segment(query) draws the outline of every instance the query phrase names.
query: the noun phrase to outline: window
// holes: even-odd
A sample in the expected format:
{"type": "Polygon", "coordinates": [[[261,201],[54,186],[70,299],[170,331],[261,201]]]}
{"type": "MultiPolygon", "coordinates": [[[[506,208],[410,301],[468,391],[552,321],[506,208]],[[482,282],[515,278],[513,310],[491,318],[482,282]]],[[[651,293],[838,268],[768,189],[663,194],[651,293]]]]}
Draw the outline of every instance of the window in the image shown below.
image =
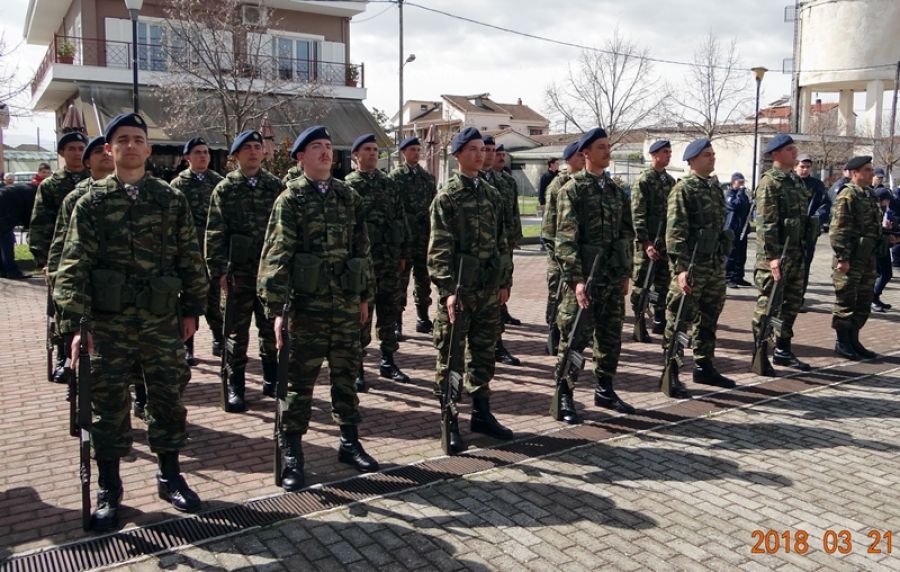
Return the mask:
{"type": "Polygon", "coordinates": [[[529,135],[533,136],[538,135],[543,135],[543,130],[538,128],[529,128],[529,135]]]}
{"type": "Polygon", "coordinates": [[[317,42],[310,40],[279,37],[275,37],[273,46],[276,57],[279,78],[284,80],[309,81],[313,79],[314,62],[317,58],[317,42]]]}
{"type": "Polygon", "coordinates": [[[142,22],[139,21],[137,26],[138,32],[138,67],[140,70],[159,71],[167,71],[168,67],[166,57],[164,45],[165,37],[165,33],[161,24],[142,22]]]}

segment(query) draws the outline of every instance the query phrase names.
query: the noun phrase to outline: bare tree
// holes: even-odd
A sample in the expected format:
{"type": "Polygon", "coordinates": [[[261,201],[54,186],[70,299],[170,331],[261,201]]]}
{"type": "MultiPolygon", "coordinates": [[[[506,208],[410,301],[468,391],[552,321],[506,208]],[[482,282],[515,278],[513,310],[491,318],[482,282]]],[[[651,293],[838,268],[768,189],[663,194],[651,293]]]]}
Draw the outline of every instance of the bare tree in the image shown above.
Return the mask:
{"type": "MultiPolygon", "coordinates": [[[[319,62],[313,53],[306,58],[297,58],[293,49],[288,57],[275,56],[275,39],[266,33],[266,29],[279,28],[272,11],[260,4],[258,24],[250,24],[242,14],[243,0],[219,0],[215,2],[197,2],[193,0],[169,0],[165,10],[165,39],[157,56],[177,78],[157,88],[168,105],[166,128],[178,131],[194,131],[198,125],[221,132],[229,144],[238,133],[250,128],[257,129],[265,115],[283,117],[287,124],[300,126],[321,119],[329,111],[332,99],[330,85],[343,84],[352,74],[350,65],[319,62]]],[[[153,69],[155,55],[151,48],[149,66],[153,69]]]]}
{"type": "Polygon", "coordinates": [[[13,115],[19,115],[28,110],[23,107],[15,105],[14,102],[26,89],[29,84],[17,81],[17,68],[15,64],[16,60],[14,54],[19,45],[11,46],[7,45],[5,34],[0,33],[0,105],[5,105],[9,106],[13,115]]]}
{"type": "Polygon", "coordinates": [[[852,154],[854,146],[854,138],[841,136],[837,106],[821,107],[817,105],[812,109],[805,134],[810,138],[809,142],[803,145],[803,151],[811,155],[821,172],[827,173],[824,178],[832,175],[836,172],[840,172],[841,167],[852,154]]]}
{"type": "Polygon", "coordinates": [[[711,139],[720,132],[723,126],[733,123],[752,113],[753,95],[747,88],[750,77],[749,71],[744,69],[740,61],[734,39],[728,46],[723,46],[714,34],[708,33],[694,53],[691,66],[680,87],[669,89],[670,97],[675,104],[673,111],[676,121],[711,139]]]}
{"type": "Polygon", "coordinates": [[[646,124],[664,96],[652,87],[657,84],[648,55],[648,51],[625,38],[616,29],[600,50],[582,50],[578,62],[569,65],[568,77],[558,83],[551,83],[545,90],[546,104],[557,123],[564,123],[567,131],[570,125],[581,132],[599,125],[604,127],[613,146],[628,132],[646,124]]]}

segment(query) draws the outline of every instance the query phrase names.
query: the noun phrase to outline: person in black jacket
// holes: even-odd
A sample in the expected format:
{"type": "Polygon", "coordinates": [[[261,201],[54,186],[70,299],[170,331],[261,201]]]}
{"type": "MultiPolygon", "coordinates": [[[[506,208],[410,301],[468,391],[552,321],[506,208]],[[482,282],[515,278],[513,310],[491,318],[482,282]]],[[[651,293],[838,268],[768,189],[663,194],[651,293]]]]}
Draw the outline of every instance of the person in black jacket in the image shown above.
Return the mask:
{"type": "MultiPolygon", "coordinates": [[[[558,158],[553,158],[547,161],[548,171],[543,174],[542,175],[539,182],[538,199],[540,212],[537,214],[542,217],[546,203],[546,190],[558,173],[558,158]]],[[[540,242],[541,244],[541,251],[545,250],[543,235],[541,234],[540,242]]]]}
{"type": "Polygon", "coordinates": [[[29,183],[20,183],[0,187],[0,278],[14,279],[16,280],[30,278],[24,274],[16,263],[14,254],[15,240],[14,228],[19,225],[27,228],[36,193],[36,186],[29,183]]]}
{"type": "Polygon", "coordinates": [[[726,258],[725,265],[727,287],[736,288],[753,285],[744,278],[747,248],[747,238],[742,233],[747,218],[750,214],[750,201],[744,186],[745,179],[741,173],[735,172],[731,177],[731,186],[725,193],[727,214],[724,229],[731,229],[735,236],[731,251],[726,258]]]}
{"type": "MultiPolygon", "coordinates": [[[[798,158],[798,162],[795,168],[796,173],[805,187],[809,196],[808,210],[809,216],[817,216],[821,225],[827,225],[830,219],[831,200],[823,182],[811,174],[812,158],[806,154],[801,154],[798,158]]],[[[816,243],[810,243],[806,253],[803,291],[805,295],[808,284],[811,265],[815,252],[816,243]]]]}

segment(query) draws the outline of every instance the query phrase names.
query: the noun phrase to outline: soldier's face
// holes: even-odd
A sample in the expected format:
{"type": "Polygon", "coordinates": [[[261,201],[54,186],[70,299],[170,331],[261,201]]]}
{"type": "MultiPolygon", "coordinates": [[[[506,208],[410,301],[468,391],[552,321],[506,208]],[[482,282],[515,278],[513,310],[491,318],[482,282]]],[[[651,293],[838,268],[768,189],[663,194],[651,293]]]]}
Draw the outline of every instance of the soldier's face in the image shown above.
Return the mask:
{"type": "Polygon", "coordinates": [[[583,152],[586,162],[587,167],[593,170],[601,170],[606,169],[609,165],[611,156],[609,141],[607,138],[601,138],[592,142],[583,152]]]}
{"type": "Polygon", "coordinates": [[[210,154],[208,146],[204,145],[197,145],[191,149],[191,151],[185,157],[189,164],[191,169],[196,172],[202,172],[207,170],[210,162],[210,154]]]}
{"type": "Polygon", "coordinates": [[[715,169],[715,153],[712,147],[707,147],[696,157],[689,162],[691,169],[701,175],[705,177],[711,174],[715,169]]]}
{"type": "Polygon", "coordinates": [[[330,176],[333,157],[333,153],[332,142],[327,139],[319,139],[308,143],[303,151],[297,153],[297,157],[300,163],[302,163],[305,172],[312,178],[316,180],[325,180],[330,176]]]}
{"type": "Polygon", "coordinates": [[[355,153],[359,169],[365,171],[370,171],[377,168],[378,156],[378,147],[376,143],[365,143],[355,153]]]}
{"type": "Polygon", "coordinates": [[[475,140],[466,144],[456,155],[456,157],[460,167],[460,171],[467,175],[471,176],[481,170],[485,162],[485,154],[483,141],[475,140]]]}
{"type": "Polygon", "coordinates": [[[576,173],[584,169],[585,165],[585,159],[584,154],[580,153],[575,153],[567,162],[568,168],[568,172],[572,174],[576,173]]]}
{"type": "Polygon", "coordinates": [[[863,187],[872,185],[874,177],[874,168],[872,164],[868,163],[859,169],[850,172],[850,179],[856,184],[863,187]]]}
{"type": "Polygon", "coordinates": [[[261,142],[251,141],[241,146],[235,156],[242,170],[255,170],[260,168],[264,156],[261,142]]]}
{"type": "Polygon", "coordinates": [[[802,162],[797,164],[795,170],[798,176],[802,178],[805,178],[809,176],[811,171],[811,162],[802,162]]]}
{"type": "Polygon", "coordinates": [[[791,169],[797,164],[798,149],[795,144],[789,144],[771,153],[773,161],[779,163],[784,169],[791,169]]]}
{"type": "Polygon", "coordinates": [[[151,153],[151,147],[147,140],[146,133],[140,128],[126,125],[115,130],[111,142],[107,142],[105,149],[111,153],[116,167],[122,169],[136,169],[143,166],[151,153]]]}
{"type": "Polygon", "coordinates": [[[88,162],[85,166],[92,170],[92,176],[96,178],[113,172],[115,167],[112,155],[106,151],[104,145],[93,148],[89,156],[88,162]]]}
{"type": "Polygon", "coordinates": [[[67,168],[74,171],[83,169],[82,157],[85,146],[82,142],[69,142],[62,148],[61,153],[67,168]]]}
{"type": "Polygon", "coordinates": [[[408,165],[417,165],[421,158],[421,146],[417,145],[411,145],[400,151],[408,165]]]}
{"type": "Polygon", "coordinates": [[[669,147],[665,147],[657,151],[651,155],[651,162],[655,168],[663,168],[667,167],[670,163],[672,154],[672,149],[669,147]]]}
{"type": "Polygon", "coordinates": [[[506,151],[501,151],[499,152],[495,152],[493,168],[498,171],[502,169],[506,166],[506,151]]]}
{"type": "Polygon", "coordinates": [[[493,168],[495,153],[495,145],[484,145],[484,154],[483,169],[493,168]]]}
{"type": "Polygon", "coordinates": [[[876,175],[873,178],[872,185],[876,186],[883,183],[883,181],[884,177],[876,175]]]}

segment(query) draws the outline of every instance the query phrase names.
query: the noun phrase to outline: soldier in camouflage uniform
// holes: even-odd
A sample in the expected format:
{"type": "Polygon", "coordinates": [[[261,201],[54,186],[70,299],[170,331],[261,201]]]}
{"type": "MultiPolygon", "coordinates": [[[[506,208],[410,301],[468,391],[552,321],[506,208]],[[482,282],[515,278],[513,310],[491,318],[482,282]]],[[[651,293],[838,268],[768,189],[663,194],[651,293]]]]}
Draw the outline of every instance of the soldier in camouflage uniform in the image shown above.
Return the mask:
{"type": "Polygon", "coordinates": [[[285,441],[282,485],[288,492],[304,487],[302,438],[309,426],[314,386],[324,359],[328,359],[331,387],[332,417],[340,427],[339,461],[351,464],[362,473],[378,470],[378,463],[365,452],[358,438],[357,426],[361,420],[353,377],[361,361],[360,326],[368,320],[368,301],[374,297],[371,260],[361,197],[347,185],[331,176],[333,151],[330,136],[323,126],[313,126],[301,133],[294,145],[294,155],[299,154],[304,163],[305,174],[293,180],[276,200],[268,226],[259,270],[258,291],[268,316],[275,318],[278,348],[283,342],[281,332],[285,300],[290,296],[290,327],[289,384],[280,430],[285,441]]]}
{"type": "MultiPolygon", "coordinates": [[[[734,234],[723,230],[726,214],[724,194],[711,177],[715,164],[715,153],[709,139],[698,139],[688,145],[683,157],[690,167],[691,174],[678,181],[669,195],[667,208],[666,245],[669,256],[671,276],[667,300],[667,320],[663,343],[664,350],[671,343],[676,326],[675,315],[682,296],[688,295],[680,322],[693,325],[692,347],[694,358],[693,382],[724,387],[734,387],[734,381],[722,376],[713,365],[716,337],[717,322],[725,303],[726,289],[723,258],[730,250],[734,234]],[[688,269],[695,244],[697,245],[692,284],[687,281],[688,269]]],[[[689,397],[687,389],[680,382],[672,384],[671,392],[673,397],[689,397]]]]}
{"type": "MultiPolygon", "coordinates": [[[[651,166],[642,172],[632,190],[631,200],[632,218],[635,236],[633,286],[630,297],[632,308],[637,320],[638,304],[651,260],[655,261],[654,270],[654,280],[650,285],[659,296],[654,309],[652,332],[656,334],[663,334],[665,325],[665,306],[664,297],[668,290],[670,277],[665,242],[665,224],[668,196],[675,183],[674,178],[665,171],[670,162],[672,153],[670,141],[662,139],[655,142],[650,146],[651,166]],[[658,238],[662,244],[658,250],[653,244],[658,238]]],[[[634,341],[648,343],[652,341],[647,332],[642,332],[643,339],[634,341]]]]}
{"type": "Polygon", "coordinates": [[[91,330],[86,342],[91,353],[91,401],[93,416],[91,439],[98,468],[99,491],[92,526],[100,532],[118,527],[118,509],[123,490],[119,472],[119,459],[129,453],[132,445],[128,392],[129,374],[138,366],[144,372],[149,398],[146,408],[147,434],[151,450],[159,456],[158,493],[180,511],[195,512],[202,504],[180,473],[178,456],[187,441],[186,410],[180,398],[191,374],[185,362],[183,340],[193,334],[197,317],[204,310],[207,285],[190,210],[185,196],[145,172],[144,165],[151,152],[143,119],[131,113],[117,116],[106,126],[105,137],[116,164],[115,175],[93,183],[90,190],[77,201],[55,279],[54,299],[59,309],[60,331],[73,335],[72,355],[77,355],[80,342],[79,323],[82,316],[90,317],[91,330]]]}
{"type": "Polygon", "coordinates": [[[246,410],[244,395],[250,321],[255,315],[263,373],[263,394],[273,397],[277,371],[277,357],[272,320],[266,317],[265,312],[256,295],[257,274],[265,230],[275,200],[284,188],[281,181],[260,166],[263,158],[262,137],[258,131],[245,131],[235,138],[230,151],[237,161],[239,167],[228,174],[214,189],[211,199],[206,231],[206,261],[210,278],[218,283],[224,295],[231,295],[234,315],[233,330],[226,335],[234,344],[230,367],[232,373],[227,381],[226,412],[242,412],[246,410]],[[231,279],[228,283],[229,260],[232,268],[231,279]]]}
{"type": "MultiPolygon", "coordinates": [[[[374,134],[369,133],[358,137],[352,145],[351,152],[357,164],[357,170],[346,176],[345,181],[362,199],[362,214],[366,222],[374,270],[374,303],[360,332],[361,340],[361,350],[364,356],[372,337],[372,316],[377,310],[378,318],[376,324],[381,354],[379,369],[380,376],[401,383],[409,382],[409,378],[399,369],[394,360],[394,354],[399,348],[395,327],[401,311],[398,302],[401,285],[400,276],[405,270],[408,253],[406,222],[402,200],[395,183],[377,168],[378,148],[374,134]]],[[[357,391],[367,391],[361,360],[356,382],[357,391]]]]}
{"type": "MultiPolygon", "coordinates": [[[[565,288],[564,297],[559,309],[557,322],[561,335],[558,358],[560,368],[569,349],[569,339],[579,307],[588,309],[572,341],[571,349],[581,352],[592,337],[594,370],[597,382],[594,404],[628,414],[635,410],[617,395],[613,387],[613,377],[616,373],[621,349],[621,333],[624,317],[624,299],[631,271],[631,250],[634,237],[629,200],[624,191],[604,172],[610,161],[610,146],[606,131],[598,127],[586,132],[579,141],[577,149],[585,157],[585,169],[575,174],[557,191],[557,219],[554,252],[565,288]],[[599,255],[601,260],[589,291],[585,288],[594,259],[599,255]]],[[[576,372],[560,393],[560,418],[568,423],[578,423],[572,392],[578,373],[576,372]]]]}
{"type": "MultiPolygon", "coordinates": [[[[41,270],[51,289],[47,265],[49,250],[54,234],[57,217],[62,201],[75,187],[80,182],[89,177],[89,172],[84,168],[82,158],[84,149],[89,140],[82,132],[66,133],[57,143],[57,152],[63,159],[65,166],[42,181],[37,190],[29,227],[29,249],[34,259],[36,269],[41,270]]],[[[58,383],[65,383],[65,362],[67,351],[64,341],[56,330],[53,341],[56,345],[56,364],[53,374],[53,380],[58,383]]]]}
{"type": "MultiPolygon", "coordinates": [[[[771,157],[773,166],[765,172],[755,191],[756,205],[756,217],[757,259],[754,278],[760,292],[751,325],[755,340],[760,335],[759,328],[760,320],[766,313],[770,294],[776,281],[784,281],[782,305],[772,316],[782,321],[781,330],[776,332],[776,346],[773,357],[774,364],[809,372],[810,366],[797,358],[792,351],[793,325],[803,301],[805,256],[810,231],[819,234],[819,218],[807,216],[806,189],[793,170],[797,162],[798,150],[791,136],[779,134],[770,141],[765,150],[771,157]],[[780,261],[786,241],[788,245],[783,268],[780,261]]],[[[775,377],[774,368],[768,367],[762,375],[775,377]]]]}
{"type": "MultiPolygon", "coordinates": [[[[296,164],[292,166],[284,176],[282,180],[285,186],[292,180],[299,177],[303,175],[303,167],[299,159],[296,164]]],[[[296,155],[292,157],[296,159],[296,155]]]]}
{"type": "Polygon", "coordinates": [[[877,275],[874,257],[889,249],[887,237],[883,235],[881,221],[882,217],[877,197],[871,187],[874,171],[871,156],[856,156],[845,165],[850,179],[838,193],[834,201],[829,236],[834,254],[832,275],[836,298],[833,310],[832,327],[836,330],[837,338],[835,352],[844,357],[854,360],[875,358],[876,354],[863,346],[859,339],[859,334],[870,314],[874,283],[877,275]]]}
{"type": "MultiPolygon", "coordinates": [[[[500,439],[512,439],[513,433],[497,421],[490,409],[490,382],[494,375],[495,365],[493,353],[500,325],[499,305],[508,299],[512,267],[511,255],[503,221],[503,200],[496,189],[478,175],[484,164],[484,145],[480,134],[475,128],[467,128],[455,136],[451,143],[451,152],[459,162],[459,171],[452,174],[438,193],[431,207],[431,234],[428,253],[429,276],[440,292],[434,331],[434,341],[438,354],[436,369],[436,394],[441,395],[441,381],[448,371],[451,348],[451,325],[460,329],[460,347],[451,349],[457,361],[453,366],[460,369],[465,355],[464,389],[473,399],[470,428],[474,432],[484,433],[500,439]],[[457,285],[460,292],[463,316],[455,315],[457,285]],[[457,275],[461,261],[464,266],[462,283],[457,275]]],[[[450,422],[450,449],[457,453],[467,447],[461,438],[457,417],[450,422]]]]}
{"type": "MultiPolygon", "coordinates": [[[[210,153],[207,143],[201,137],[195,137],[186,142],[183,149],[183,155],[188,164],[188,168],[182,171],[171,181],[170,185],[184,194],[189,202],[201,248],[201,252],[205,251],[204,243],[210,202],[212,191],[224,178],[216,172],[209,169],[210,153]]],[[[212,355],[221,356],[222,331],[223,327],[221,306],[220,308],[221,293],[217,282],[211,281],[205,314],[206,320],[213,336],[212,355]]],[[[194,355],[194,339],[190,338],[186,343],[186,358],[190,366],[196,365],[194,355]]]]}
{"type": "MultiPolygon", "coordinates": [[[[519,203],[518,185],[513,176],[507,170],[507,153],[503,144],[495,146],[493,171],[499,184],[506,189],[504,194],[510,202],[511,210],[511,229],[508,234],[511,244],[511,251],[517,248],[523,236],[519,203]]],[[[507,304],[501,305],[501,323],[516,326],[521,325],[522,321],[510,315],[507,304]]]]}
{"type": "Polygon", "coordinates": [[[404,162],[388,175],[397,185],[403,205],[409,236],[409,245],[410,257],[402,274],[399,292],[399,302],[398,333],[402,333],[402,315],[407,303],[407,295],[411,272],[414,280],[413,297],[417,315],[416,332],[430,334],[433,330],[433,324],[428,314],[431,303],[431,284],[428,277],[427,260],[427,250],[430,231],[429,208],[436,194],[436,182],[433,176],[419,165],[421,154],[421,143],[417,137],[410,137],[401,142],[399,150],[404,162]]]}
{"type": "MultiPolygon", "coordinates": [[[[496,147],[494,138],[487,134],[483,139],[485,156],[484,167],[480,174],[481,178],[497,190],[502,200],[501,222],[504,226],[504,233],[509,243],[508,248],[511,253],[519,238],[510,238],[515,236],[515,224],[516,220],[521,224],[520,219],[514,215],[517,211],[517,206],[514,196],[515,190],[511,188],[506,180],[494,170],[496,147]]],[[[504,304],[500,308],[501,318],[495,349],[495,360],[506,365],[519,366],[521,363],[519,359],[512,355],[504,345],[502,339],[502,335],[505,331],[504,304]]],[[[518,231],[521,233],[521,225],[518,231]]]]}

